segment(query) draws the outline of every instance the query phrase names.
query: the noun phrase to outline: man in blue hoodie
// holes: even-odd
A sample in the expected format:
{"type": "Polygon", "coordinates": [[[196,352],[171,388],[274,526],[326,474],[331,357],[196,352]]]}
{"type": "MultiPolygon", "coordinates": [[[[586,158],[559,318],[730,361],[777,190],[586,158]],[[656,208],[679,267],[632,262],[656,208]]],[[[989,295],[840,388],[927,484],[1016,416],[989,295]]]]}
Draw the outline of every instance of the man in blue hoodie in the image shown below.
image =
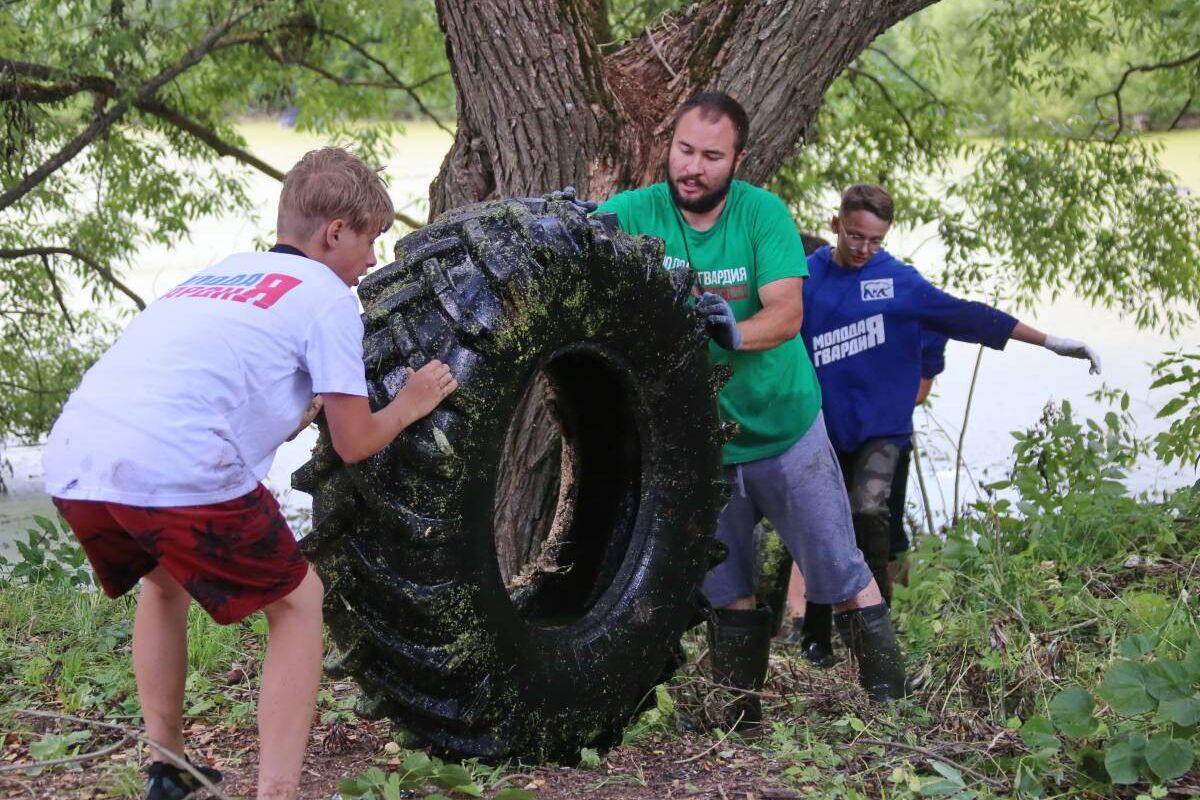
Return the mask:
{"type": "Polygon", "coordinates": [[[804,317],[801,334],[822,387],[824,413],[829,436],[841,463],[852,510],[856,539],[886,600],[890,602],[891,588],[887,567],[890,553],[889,502],[894,474],[900,463],[901,449],[911,439],[913,402],[922,376],[922,331],[1003,350],[1010,338],[1044,347],[1059,355],[1089,360],[1092,374],[1100,373],[1100,356],[1084,342],[1043,333],[986,304],[962,300],[935,288],[912,267],[894,258],[882,247],[895,215],[892,199],[882,187],[861,183],[845,190],[832,225],[837,245],[818,250],[808,258],[810,278],[804,283],[804,317]]]}

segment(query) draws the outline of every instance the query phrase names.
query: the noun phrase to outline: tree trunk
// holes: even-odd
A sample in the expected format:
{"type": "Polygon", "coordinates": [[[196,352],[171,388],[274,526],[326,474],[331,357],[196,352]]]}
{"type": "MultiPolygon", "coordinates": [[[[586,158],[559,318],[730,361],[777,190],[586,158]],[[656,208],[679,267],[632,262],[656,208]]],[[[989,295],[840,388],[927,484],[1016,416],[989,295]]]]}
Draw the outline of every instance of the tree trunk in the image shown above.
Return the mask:
{"type": "Polygon", "coordinates": [[[649,31],[605,56],[600,47],[609,37],[604,0],[436,0],[458,96],[458,125],[455,142],[431,188],[431,218],[450,208],[500,196],[536,195],[572,184],[582,197],[599,198],[659,179],[673,111],[687,97],[708,87],[728,91],[742,102],[752,119],[748,156],[738,176],[755,184],[766,181],[794,152],[830,83],[880,32],[936,0],[775,0],[706,0],[670,16],[649,31]]]}
{"type": "MultiPolygon", "coordinates": [[[[580,197],[601,200],[620,190],[660,180],[674,109],[694,92],[714,88],[729,92],[745,106],[752,120],[747,154],[738,177],[763,184],[794,152],[831,82],[883,30],[937,0],[705,0],[675,14],[606,55],[600,49],[610,39],[606,0],[435,0],[458,95],[458,126],[455,140],[430,191],[430,218],[454,207],[503,196],[535,196],[571,185],[580,197]]],[[[495,515],[499,558],[506,576],[519,571],[546,538],[559,494],[560,467],[558,430],[545,410],[543,392],[528,392],[509,443],[497,487],[495,515]]]]}

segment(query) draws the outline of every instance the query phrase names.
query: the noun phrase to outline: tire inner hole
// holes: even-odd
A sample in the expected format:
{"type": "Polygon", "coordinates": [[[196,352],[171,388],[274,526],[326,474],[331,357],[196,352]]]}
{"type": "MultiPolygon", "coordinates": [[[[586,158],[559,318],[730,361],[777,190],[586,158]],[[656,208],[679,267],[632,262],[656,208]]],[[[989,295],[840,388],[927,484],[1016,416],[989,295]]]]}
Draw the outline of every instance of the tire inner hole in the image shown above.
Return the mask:
{"type": "Polygon", "coordinates": [[[527,622],[548,627],[567,625],[585,615],[605,593],[626,560],[641,496],[642,451],[632,386],[622,367],[597,349],[580,346],[556,353],[535,373],[509,426],[502,455],[493,513],[496,553],[500,574],[510,598],[527,622]]]}

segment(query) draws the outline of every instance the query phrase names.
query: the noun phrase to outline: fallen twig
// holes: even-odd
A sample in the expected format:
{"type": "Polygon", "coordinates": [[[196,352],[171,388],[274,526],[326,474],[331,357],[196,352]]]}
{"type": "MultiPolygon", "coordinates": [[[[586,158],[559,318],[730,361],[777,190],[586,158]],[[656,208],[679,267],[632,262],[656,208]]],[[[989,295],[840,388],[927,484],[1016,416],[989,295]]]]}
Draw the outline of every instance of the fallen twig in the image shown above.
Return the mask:
{"type": "Polygon", "coordinates": [[[0,773],[31,769],[39,769],[67,764],[80,763],[102,757],[114,752],[124,746],[132,737],[125,733],[116,743],[94,751],[90,751],[71,756],[42,761],[38,761],[0,766],[0,773]]]}
{"type": "Polygon", "coordinates": [[[700,753],[686,759],[674,762],[677,764],[686,764],[699,759],[711,752],[724,743],[727,738],[732,734],[738,723],[740,723],[744,715],[744,711],[739,714],[737,719],[730,725],[728,730],[724,732],[720,738],[709,747],[700,753]]]}
{"type": "MultiPolygon", "coordinates": [[[[31,709],[14,709],[12,713],[39,718],[70,722],[121,732],[128,738],[132,738],[155,749],[176,766],[187,771],[205,788],[209,791],[216,800],[231,800],[224,794],[183,756],[175,753],[144,734],[140,729],[129,726],[103,722],[80,717],[31,709]]],[[[21,768],[35,767],[39,764],[22,764],[21,768]]]]}
{"type": "Polygon", "coordinates": [[[923,747],[889,740],[883,740],[867,738],[858,738],[856,742],[864,744],[908,750],[945,763],[975,778],[992,786],[999,787],[1004,786],[1005,782],[991,777],[964,765],[959,764],[936,752],[923,747]]]}

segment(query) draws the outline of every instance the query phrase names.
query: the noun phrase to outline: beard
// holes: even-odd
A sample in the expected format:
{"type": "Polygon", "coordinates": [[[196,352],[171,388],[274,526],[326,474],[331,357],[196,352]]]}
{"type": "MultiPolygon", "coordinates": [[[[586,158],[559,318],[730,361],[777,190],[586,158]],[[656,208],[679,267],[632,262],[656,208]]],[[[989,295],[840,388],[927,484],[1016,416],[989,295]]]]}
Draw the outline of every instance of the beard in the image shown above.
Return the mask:
{"type": "Polygon", "coordinates": [[[732,170],[726,176],[722,182],[708,191],[692,199],[682,197],[677,187],[676,180],[670,173],[669,166],[664,162],[663,169],[667,176],[667,182],[672,200],[677,207],[691,213],[704,214],[713,210],[725,199],[729,192],[733,178],[732,170]]]}

